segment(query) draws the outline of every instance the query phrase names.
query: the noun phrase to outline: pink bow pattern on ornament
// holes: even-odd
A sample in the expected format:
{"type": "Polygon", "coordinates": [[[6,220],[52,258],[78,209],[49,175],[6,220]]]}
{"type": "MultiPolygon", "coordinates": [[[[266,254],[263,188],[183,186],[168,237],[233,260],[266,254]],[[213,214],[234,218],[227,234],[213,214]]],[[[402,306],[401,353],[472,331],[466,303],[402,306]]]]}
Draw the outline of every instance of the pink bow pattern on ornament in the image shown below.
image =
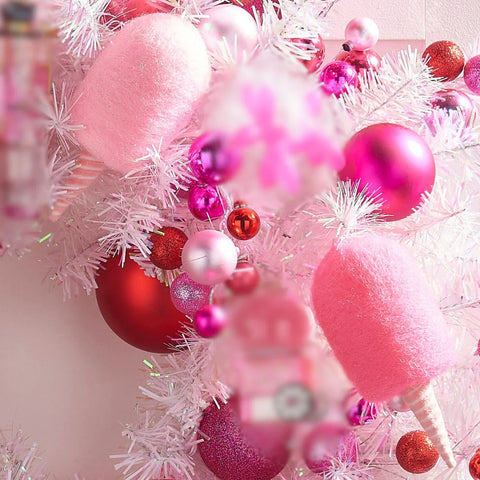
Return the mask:
{"type": "MultiPolygon", "coordinates": [[[[299,137],[295,137],[287,127],[276,122],[276,100],[273,91],[265,86],[255,86],[250,84],[245,86],[242,93],[243,103],[253,120],[251,124],[238,131],[232,140],[232,147],[242,152],[253,145],[262,143],[264,150],[263,156],[259,169],[260,186],[268,188],[278,185],[291,194],[297,194],[300,188],[300,173],[298,161],[299,156],[303,156],[313,168],[325,163],[335,170],[341,170],[345,164],[342,152],[329,137],[307,126],[299,137]]],[[[321,99],[316,95],[309,95],[305,97],[306,108],[313,117],[321,108],[321,99]]]]}

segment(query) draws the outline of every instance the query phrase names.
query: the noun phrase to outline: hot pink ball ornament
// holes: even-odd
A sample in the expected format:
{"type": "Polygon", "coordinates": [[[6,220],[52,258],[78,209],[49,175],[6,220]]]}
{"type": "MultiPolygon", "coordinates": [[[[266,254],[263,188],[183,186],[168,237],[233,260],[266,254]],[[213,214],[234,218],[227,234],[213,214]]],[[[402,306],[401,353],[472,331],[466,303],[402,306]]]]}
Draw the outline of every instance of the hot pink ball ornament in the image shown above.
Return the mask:
{"type": "Polygon", "coordinates": [[[227,323],[227,317],[224,310],[220,307],[216,305],[206,305],[197,311],[193,320],[193,325],[197,333],[204,338],[211,338],[216,336],[223,330],[227,323]]]}
{"type": "Polygon", "coordinates": [[[380,209],[386,216],[385,220],[392,221],[401,219],[413,213],[413,209],[418,207],[422,201],[422,194],[432,191],[435,179],[435,162],[432,154],[426,142],[415,132],[405,127],[394,124],[383,123],[370,126],[358,132],[349,140],[344,150],[345,154],[346,166],[338,175],[342,181],[351,180],[359,183],[359,189],[367,188],[368,193],[384,203],[380,209]]]}
{"type": "Polygon", "coordinates": [[[211,185],[218,185],[231,179],[239,169],[241,162],[240,155],[233,149],[227,147],[227,138],[225,134],[221,132],[212,131],[204,134],[197,138],[191,147],[189,153],[190,167],[194,175],[201,181],[211,185]]]}
{"type": "Polygon", "coordinates": [[[319,80],[320,80],[323,91],[329,95],[334,95],[338,98],[343,93],[347,91],[348,87],[357,87],[358,83],[358,76],[355,67],[345,62],[340,61],[336,61],[330,63],[323,68],[320,74],[319,80]]]}
{"type": "Polygon", "coordinates": [[[318,39],[316,41],[309,39],[304,39],[300,38],[291,40],[301,49],[309,52],[312,57],[308,60],[299,60],[305,67],[309,73],[314,73],[319,71],[323,62],[325,58],[326,49],[321,36],[318,36],[318,39]]]}
{"type": "Polygon", "coordinates": [[[377,44],[379,36],[379,31],[378,27],[374,21],[367,17],[358,17],[353,19],[346,25],[345,36],[346,41],[343,45],[344,50],[348,52],[352,50],[364,51],[374,47],[377,44]]]}
{"type": "Polygon", "coordinates": [[[464,79],[465,83],[470,90],[475,94],[480,95],[480,55],[477,55],[468,60],[465,66],[464,71],[464,79]]]}
{"type": "Polygon", "coordinates": [[[170,290],[171,299],[176,309],[185,314],[192,316],[200,309],[209,303],[209,299],[212,287],[200,284],[196,282],[185,273],[177,277],[172,283],[170,290]]]}
{"type": "Polygon", "coordinates": [[[402,395],[449,466],[456,465],[442,415],[430,384],[431,379],[441,374],[453,364],[455,359],[454,345],[448,328],[436,301],[415,261],[406,249],[393,240],[372,235],[356,236],[338,241],[330,250],[316,269],[312,290],[312,296],[316,318],[343,369],[361,395],[371,402],[387,401],[398,395],[402,395]]]}
{"type": "Polygon", "coordinates": [[[215,230],[205,230],[197,233],[188,240],[183,249],[182,256],[182,264],[183,268],[192,279],[201,284],[210,285],[220,283],[228,279],[235,269],[237,264],[237,250],[234,244],[227,236],[220,232],[215,230]]]}
{"type": "Polygon", "coordinates": [[[221,480],[270,480],[280,473],[286,465],[289,455],[287,444],[291,428],[283,424],[261,424],[245,423],[241,421],[239,401],[237,397],[233,397],[225,404],[220,403],[220,408],[214,402],[203,412],[203,416],[199,426],[199,439],[203,440],[198,446],[198,450],[206,466],[221,480]]]}
{"type": "Polygon", "coordinates": [[[379,70],[381,63],[381,57],[373,50],[369,49],[364,51],[352,50],[350,52],[344,51],[340,52],[334,60],[341,61],[348,63],[353,66],[356,70],[358,75],[365,75],[369,71],[375,72],[379,70]]]}
{"type": "Polygon", "coordinates": [[[245,10],[239,6],[228,4],[222,4],[209,9],[205,12],[206,18],[202,18],[197,27],[207,47],[210,52],[220,52],[227,45],[234,60],[240,61],[249,56],[254,50],[258,43],[258,32],[256,23],[253,17],[245,10]]]}
{"type": "Polygon", "coordinates": [[[76,91],[72,109],[71,123],[86,127],[76,131],[77,138],[85,151],[66,185],[68,192],[54,207],[51,217],[55,221],[76,197],[107,167],[124,174],[138,166],[138,160],[146,156],[153,145],[167,147],[189,121],[196,107],[209,87],[211,71],[207,50],[198,31],[190,22],[175,15],[156,13],[135,18],[129,22],[113,36],[99,55],[76,91]]]}
{"type": "Polygon", "coordinates": [[[193,216],[198,219],[203,221],[207,221],[221,217],[224,213],[224,206],[226,203],[218,189],[210,185],[192,184],[189,189],[188,204],[189,209],[193,216]]]}
{"type": "Polygon", "coordinates": [[[315,473],[327,473],[332,467],[332,460],[353,463],[358,460],[358,446],[356,437],[354,433],[341,424],[331,423],[321,423],[312,430],[305,440],[303,446],[303,457],[308,468],[315,473]]]}

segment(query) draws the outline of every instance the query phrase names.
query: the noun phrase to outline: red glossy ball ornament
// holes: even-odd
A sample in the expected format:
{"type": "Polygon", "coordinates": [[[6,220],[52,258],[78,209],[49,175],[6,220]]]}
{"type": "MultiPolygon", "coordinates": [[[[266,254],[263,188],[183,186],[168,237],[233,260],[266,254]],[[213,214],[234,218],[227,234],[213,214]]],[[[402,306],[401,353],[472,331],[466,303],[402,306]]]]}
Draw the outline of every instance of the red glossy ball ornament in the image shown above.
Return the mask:
{"type": "Polygon", "coordinates": [[[430,439],[424,431],[419,430],[409,432],[401,437],[396,446],[396,457],[399,464],[403,469],[410,473],[419,474],[430,471],[435,465],[439,458],[439,454],[430,439]]]}
{"type": "Polygon", "coordinates": [[[413,209],[418,207],[422,201],[422,195],[426,192],[431,192],[435,179],[435,163],[434,158],[426,142],[416,132],[400,125],[384,123],[369,126],[358,132],[349,140],[344,150],[346,163],[344,169],[338,174],[342,181],[350,180],[354,182],[358,182],[360,190],[366,188],[368,193],[379,202],[383,202],[381,210],[385,215],[385,220],[392,221],[401,219],[413,213],[413,209]]]}
{"type": "Polygon", "coordinates": [[[436,77],[443,81],[448,81],[453,80],[459,76],[462,72],[464,67],[465,61],[464,55],[460,47],[456,44],[450,41],[437,41],[428,46],[422,54],[422,59],[427,59],[426,64],[432,68],[432,74],[436,77]]]}
{"type": "Polygon", "coordinates": [[[230,234],[238,240],[248,240],[254,237],[259,231],[261,223],[259,215],[252,209],[237,201],[234,210],[229,215],[227,219],[227,227],[230,234]]]}
{"type": "Polygon", "coordinates": [[[325,58],[325,46],[320,35],[316,41],[309,39],[304,39],[300,38],[291,40],[301,49],[309,52],[311,58],[308,60],[301,59],[300,62],[302,63],[309,73],[314,73],[319,71],[322,65],[325,58]]]}
{"type": "Polygon", "coordinates": [[[188,238],[182,230],[174,227],[165,227],[149,235],[152,245],[150,259],[156,267],[166,270],[171,270],[179,268],[182,263],[182,250],[188,238]]]}
{"type": "Polygon", "coordinates": [[[156,279],[145,275],[139,265],[127,256],[124,267],[119,266],[119,257],[110,257],[99,271],[97,282],[96,298],[101,313],[109,327],[124,341],[142,350],[157,353],[172,353],[168,345],[173,343],[172,339],[180,338],[180,332],[188,321],[186,317],[175,308],[170,298],[170,289],[156,279]]]}
{"type": "Polygon", "coordinates": [[[469,462],[469,472],[471,476],[474,480],[480,480],[480,449],[477,449],[476,453],[473,455],[469,462]]]}
{"type": "Polygon", "coordinates": [[[229,279],[225,282],[228,288],[234,293],[239,295],[248,294],[254,291],[258,285],[260,277],[258,271],[255,266],[247,262],[239,262],[234,272],[229,279]]]}
{"type": "Polygon", "coordinates": [[[162,2],[158,2],[158,5],[154,5],[150,0],[111,0],[106,9],[107,13],[112,14],[118,21],[125,22],[127,21],[145,14],[149,14],[162,11],[166,12],[172,9],[162,2]]]}
{"type": "Polygon", "coordinates": [[[287,444],[290,434],[290,427],[280,423],[273,424],[249,423],[242,422],[239,412],[240,408],[238,399],[234,396],[225,404],[220,403],[220,409],[213,403],[205,409],[198,430],[203,434],[197,438],[204,440],[197,445],[199,453],[208,469],[221,480],[270,480],[280,473],[286,465],[289,455],[287,444]]]}
{"type": "Polygon", "coordinates": [[[367,71],[375,72],[379,70],[381,63],[381,57],[373,50],[369,49],[364,51],[353,50],[349,51],[343,51],[339,53],[335,59],[337,61],[342,61],[354,66],[356,70],[358,75],[365,75],[367,71]]]}

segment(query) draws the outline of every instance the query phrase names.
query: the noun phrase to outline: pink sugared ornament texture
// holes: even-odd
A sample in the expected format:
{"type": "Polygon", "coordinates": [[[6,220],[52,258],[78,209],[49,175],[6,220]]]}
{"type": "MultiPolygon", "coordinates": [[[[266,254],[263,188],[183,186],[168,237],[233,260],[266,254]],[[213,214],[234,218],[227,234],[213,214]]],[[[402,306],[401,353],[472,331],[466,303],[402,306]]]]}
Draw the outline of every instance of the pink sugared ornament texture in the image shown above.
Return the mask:
{"type": "Polygon", "coordinates": [[[356,133],[349,141],[344,149],[346,163],[345,167],[339,174],[341,181],[349,180],[359,183],[359,189],[367,188],[368,193],[373,197],[377,197],[379,202],[383,202],[381,210],[386,215],[385,220],[390,221],[399,220],[413,213],[413,209],[419,206],[422,202],[422,193],[431,192],[435,179],[435,160],[426,142],[415,131],[399,125],[384,123],[369,126],[356,133]]]}
{"type": "Polygon", "coordinates": [[[386,401],[434,378],[451,366],[454,360],[454,349],[446,323],[425,279],[408,251],[394,240],[372,235],[364,235],[342,240],[332,247],[317,268],[312,289],[312,295],[316,318],[347,375],[366,400],[374,402],[386,401]]]}
{"type": "Polygon", "coordinates": [[[138,159],[145,156],[152,145],[166,147],[189,121],[195,108],[208,88],[211,74],[211,68],[205,46],[196,28],[186,20],[174,15],[156,13],[136,18],[126,24],[112,39],[98,57],[77,90],[72,115],[72,123],[86,127],[77,132],[77,137],[84,149],[107,166],[122,173],[126,173],[134,168],[138,159]]]}

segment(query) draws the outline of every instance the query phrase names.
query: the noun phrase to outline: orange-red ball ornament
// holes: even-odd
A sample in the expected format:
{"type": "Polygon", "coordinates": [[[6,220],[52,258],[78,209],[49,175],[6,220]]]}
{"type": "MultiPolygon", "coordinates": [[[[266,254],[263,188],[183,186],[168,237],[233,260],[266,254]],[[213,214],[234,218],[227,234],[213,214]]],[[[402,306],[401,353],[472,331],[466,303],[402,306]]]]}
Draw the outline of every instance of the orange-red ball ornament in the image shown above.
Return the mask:
{"type": "Polygon", "coordinates": [[[261,224],[259,215],[252,209],[239,202],[235,202],[235,208],[229,215],[227,221],[227,227],[230,234],[238,240],[248,240],[254,237],[258,232],[261,224]]]}
{"type": "Polygon", "coordinates": [[[153,264],[158,267],[165,270],[172,270],[178,268],[182,265],[182,250],[188,238],[182,230],[174,227],[165,227],[149,235],[152,245],[150,259],[153,264]]]}
{"type": "Polygon", "coordinates": [[[433,468],[439,459],[439,454],[432,442],[425,432],[421,430],[409,432],[401,437],[396,446],[396,458],[401,467],[408,472],[418,474],[427,472],[433,468]]]}
{"type": "Polygon", "coordinates": [[[480,449],[477,449],[476,453],[474,454],[470,460],[469,465],[469,472],[471,476],[474,480],[480,480],[480,449]]]}
{"type": "Polygon", "coordinates": [[[428,46],[421,57],[425,60],[428,56],[427,65],[432,68],[432,74],[436,77],[444,81],[449,81],[458,77],[462,72],[464,67],[465,61],[464,55],[460,47],[456,44],[450,41],[437,41],[428,46]]]}

